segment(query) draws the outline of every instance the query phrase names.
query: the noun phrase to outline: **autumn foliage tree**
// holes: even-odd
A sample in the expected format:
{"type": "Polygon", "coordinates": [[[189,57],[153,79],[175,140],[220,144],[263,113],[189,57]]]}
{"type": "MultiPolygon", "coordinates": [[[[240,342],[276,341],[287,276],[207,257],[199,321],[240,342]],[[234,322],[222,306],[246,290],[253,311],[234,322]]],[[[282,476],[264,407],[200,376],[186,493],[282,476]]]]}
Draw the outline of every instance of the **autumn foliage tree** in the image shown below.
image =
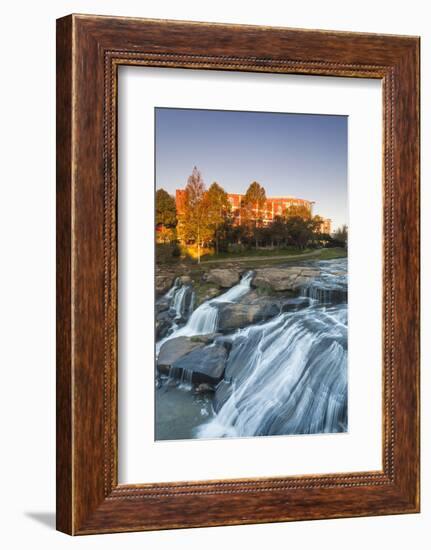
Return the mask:
{"type": "Polygon", "coordinates": [[[164,241],[172,241],[175,236],[175,228],[177,224],[177,218],[175,200],[168,192],[163,189],[158,189],[156,193],[155,202],[156,206],[155,211],[155,220],[156,226],[164,241]]]}
{"type": "Polygon", "coordinates": [[[255,239],[256,249],[258,246],[258,233],[257,228],[262,222],[263,211],[266,204],[266,193],[264,187],[259,184],[258,182],[254,181],[249,186],[242,202],[243,217],[255,239]]]}
{"type": "MultiPolygon", "coordinates": [[[[292,205],[281,214],[268,221],[266,191],[257,181],[251,183],[242,199],[239,210],[232,211],[227,193],[217,182],[213,182],[207,191],[201,172],[195,166],[187,181],[178,212],[177,212],[174,198],[161,188],[156,193],[156,223],[158,227],[158,238],[164,238],[159,227],[171,228],[182,243],[190,247],[189,252],[195,249],[198,263],[201,261],[202,249],[213,245],[217,254],[221,248],[229,250],[229,245],[250,246],[253,241],[257,249],[260,244],[280,247],[288,245],[304,250],[308,245],[320,246],[323,242],[334,241],[329,235],[323,235],[321,231],[324,221],[321,217],[312,215],[310,208],[300,204],[292,205]]],[[[347,228],[343,227],[339,232],[339,242],[343,245],[347,239],[347,228]]]]}
{"type": "Polygon", "coordinates": [[[304,205],[298,204],[300,205],[292,205],[287,208],[285,212],[285,218],[288,219],[294,217],[298,217],[304,219],[302,220],[307,220],[311,219],[312,215],[310,209],[308,208],[304,205]]]}
{"type": "Polygon", "coordinates": [[[211,230],[208,215],[208,203],[206,190],[204,181],[200,172],[195,165],[187,182],[183,207],[179,220],[178,232],[182,242],[192,241],[196,244],[198,264],[200,263],[201,253],[203,243],[211,239],[211,230]]]}
{"type": "Polygon", "coordinates": [[[207,191],[205,199],[207,203],[208,224],[212,232],[217,255],[219,252],[219,242],[222,235],[222,231],[226,224],[230,210],[230,205],[227,194],[224,190],[217,182],[213,182],[207,191]]]}

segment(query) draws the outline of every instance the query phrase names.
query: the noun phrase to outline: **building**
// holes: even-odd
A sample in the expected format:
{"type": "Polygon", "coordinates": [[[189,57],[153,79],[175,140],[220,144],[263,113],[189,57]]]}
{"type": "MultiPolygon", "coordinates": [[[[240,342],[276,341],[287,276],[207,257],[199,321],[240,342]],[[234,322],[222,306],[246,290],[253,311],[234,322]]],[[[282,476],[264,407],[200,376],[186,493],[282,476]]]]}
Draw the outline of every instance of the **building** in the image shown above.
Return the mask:
{"type": "Polygon", "coordinates": [[[324,234],[328,234],[330,235],[332,231],[332,220],[328,218],[323,218],[320,227],[320,233],[324,234]]]}
{"type": "MultiPolygon", "coordinates": [[[[288,208],[292,206],[304,207],[311,217],[314,203],[315,202],[304,199],[298,198],[291,196],[280,196],[278,197],[267,197],[265,206],[259,210],[259,216],[262,220],[263,225],[267,225],[273,221],[275,217],[283,215],[288,208]]],[[[231,212],[233,216],[235,225],[241,225],[243,217],[243,213],[242,202],[245,195],[242,194],[228,193],[228,199],[231,206],[231,212]]],[[[180,215],[184,207],[185,189],[176,189],[176,205],[177,213],[180,215]]],[[[321,233],[331,233],[331,219],[324,219],[321,228],[321,233]]]]}
{"type": "MultiPolygon", "coordinates": [[[[273,221],[276,216],[282,216],[286,210],[288,208],[292,206],[304,206],[311,216],[314,202],[303,199],[296,198],[291,196],[284,196],[282,197],[267,197],[266,203],[262,210],[259,211],[259,217],[261,217],[264,225],[266,225],[273,221]]],[[[233,194],[229,193],[228,198],[236,224],[241,225],[242,210],[242,207],[241,207],[244,195],[240,194],[233,194]]]]}

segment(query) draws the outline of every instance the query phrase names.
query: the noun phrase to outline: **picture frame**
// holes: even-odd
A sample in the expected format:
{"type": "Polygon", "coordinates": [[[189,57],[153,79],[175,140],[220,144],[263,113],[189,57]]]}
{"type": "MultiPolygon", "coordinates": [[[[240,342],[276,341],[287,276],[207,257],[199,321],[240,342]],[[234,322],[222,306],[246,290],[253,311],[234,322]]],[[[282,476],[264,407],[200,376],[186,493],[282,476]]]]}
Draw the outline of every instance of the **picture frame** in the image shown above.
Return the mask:
{"type": "Polygon", "coordinates": [[[370,34],[81,15],[68,15],[57,21],[57,529],[71,535],[377,515],[419,513],[419,37],[370,34]],[[382,471],[374,471],[291,476],[152,483],[127,485],[118,483],[118,320],[117,193],[118,67],[122,65],[210,70],[380,79],[383,86],[383,310],[383,410],[382,471]]]}

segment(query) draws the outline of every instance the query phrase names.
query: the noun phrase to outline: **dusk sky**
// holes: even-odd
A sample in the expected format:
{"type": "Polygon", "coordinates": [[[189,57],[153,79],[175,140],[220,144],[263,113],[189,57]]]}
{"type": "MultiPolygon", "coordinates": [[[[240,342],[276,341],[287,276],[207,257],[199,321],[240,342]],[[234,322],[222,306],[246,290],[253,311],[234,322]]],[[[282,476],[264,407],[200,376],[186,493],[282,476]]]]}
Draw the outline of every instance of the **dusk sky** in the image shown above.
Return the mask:
{"type": "Polygon", "coordinates": [[[245,193],[250,183],[257,180],[265,189],[268,197],[288,195],[315,201],[313,213],[332,219],[333,230],[347,222],[347,117],[343,116],[184,109],[156,108],[155,122],[156,134],[156,187],[165,189],[174,195],[177,188],[184,188],[194,166],[198,167],[207,186],[216,181],[229,193],[245,193]]]}

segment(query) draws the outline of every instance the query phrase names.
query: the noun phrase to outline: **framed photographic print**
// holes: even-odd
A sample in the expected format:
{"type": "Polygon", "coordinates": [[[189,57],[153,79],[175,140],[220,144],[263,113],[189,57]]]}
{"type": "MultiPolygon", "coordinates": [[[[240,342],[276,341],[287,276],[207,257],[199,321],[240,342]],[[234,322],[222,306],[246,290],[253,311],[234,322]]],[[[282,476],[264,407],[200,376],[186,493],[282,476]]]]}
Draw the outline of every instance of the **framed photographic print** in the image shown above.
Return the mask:
{"type": "Polygon", "coordinates": [[[78,15],[71,15],[57,21],[57,528],[69,535],[419,512],[419,39],[415,37],[78,15]]]}

